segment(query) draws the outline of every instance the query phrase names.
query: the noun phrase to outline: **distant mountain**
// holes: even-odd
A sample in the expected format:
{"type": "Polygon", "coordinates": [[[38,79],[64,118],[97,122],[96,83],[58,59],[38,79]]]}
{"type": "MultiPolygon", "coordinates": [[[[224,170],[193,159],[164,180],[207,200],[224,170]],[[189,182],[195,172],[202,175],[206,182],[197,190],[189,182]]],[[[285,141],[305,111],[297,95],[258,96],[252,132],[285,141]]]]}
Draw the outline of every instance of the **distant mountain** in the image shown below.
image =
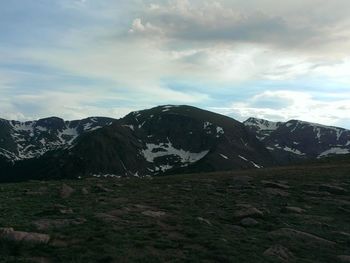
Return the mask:
{"type": "Polygon", "coordinates": [[[65,121],[62,119],[54,117],[32,121],[23,122],[15,121],[11,121],[0,119],[0,156],[9,161],[16,161],[38,157],[49,151],[70,146],[75,140],[79,136],[84,133],[92,131],[111,124],[114,120],[110,118],[98,117],[94,117],[73,121],[65,121]]]}
{"type": "Polygon", "coordinates": [[[292,163],[350,153],[350,130],[294,120],[286,122],[273,122],[261,119],[250,118],[243,123],[222,115],[189,106],[166,105],[140,111],[133,112],[118,120],[100,117],[95,117],[74,121],[66,121],[55,117],[26,122],[9,121],[0,119],[0,181],[9,181],[29,179],[69,178],[96,176],[149,176],[180,173],[191,173],[256,168],[292,163]]]}
{"type": "Polygon", "coordinates": [[[101,128],[88,132],[83,132],[78,136],[66,139],[68,147],[58,149],[50,151],[38,158],[18,162],[6,172],[7,177],[42,178],[52,177],[103,176],[141,176],[191,172],[217,171],[250,168],[260,168],[274,164],[272,156],[259,140],[247,130],[243,124],[231,118],[211,112],[188,106],[177,106],[167,105],[128,114],[123,118],[101,128]]]}
{"type": "Polygon", "coordinates": [[[333,155],[346,154],[350,153],[350,131],[342,128],[328,126],[296,120],[291,120],[287,122],[273,122],[261,119],[253,118],[249,118],[243,124],[262,142],[278,162],[284,164],[298,160],[328,157],[333,155]]]}

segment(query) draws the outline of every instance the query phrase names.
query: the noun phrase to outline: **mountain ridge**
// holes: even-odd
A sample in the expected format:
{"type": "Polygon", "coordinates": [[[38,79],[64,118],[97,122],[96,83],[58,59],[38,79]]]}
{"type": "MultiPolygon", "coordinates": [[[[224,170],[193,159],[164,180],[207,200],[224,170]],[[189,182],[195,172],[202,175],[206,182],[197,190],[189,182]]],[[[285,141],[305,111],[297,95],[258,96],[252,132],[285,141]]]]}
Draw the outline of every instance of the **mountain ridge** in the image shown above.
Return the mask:
{"type": "Polygon", "coordinates": [[[350,130],[293,120],[286,122],[272,122],[264,119],[250,118],[242,123],[227,116],[186,105],[164,105],[153,108],[132,112],[119,119],[100,117],[90,117],[82,120],[66,121],[56,116],[32,121],[23,122],[0,120],[0,168],[7,174],[0,176],[0,180],[18,177],[39,179],[93,176],[149,176],[179,173],[206,172],[260,168],[288,164],[311,159],[327,157],[333,155],[350,153],[350,130]]]}
{"type": "Polygon", "coordinates": [[[350,131],[346,129],[332,126],[327,126],[320,124],[296,120],[290,120],[286,122],[270,122],[267,120],[254,118],[250,118],[243,122],[246,126],[266,147],[280,163],[285,164],[291,161],[306,159],[321,158],[339,154],[346,154],[350,153],[350,131]],[[271,129],[268,127],[274,127],[271,129]]]}

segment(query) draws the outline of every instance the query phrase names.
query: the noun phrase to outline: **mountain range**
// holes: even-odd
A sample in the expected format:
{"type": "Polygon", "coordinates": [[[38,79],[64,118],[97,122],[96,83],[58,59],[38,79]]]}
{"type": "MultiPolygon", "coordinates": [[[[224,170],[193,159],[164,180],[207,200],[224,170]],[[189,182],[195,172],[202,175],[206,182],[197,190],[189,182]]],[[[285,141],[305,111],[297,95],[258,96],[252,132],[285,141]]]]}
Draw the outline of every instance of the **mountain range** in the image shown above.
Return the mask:
{"type": "Polygon", "coordinates": [[[133,112],[120,119],[95,117],[74,121],[66,121],[55,117],[26,122],[11,121],[0,119],[0,181],[12,181],[28,179],[69,178],[92,176],[149,176],[179,173],[205,172],[268,167],[305,160],[326,157],[332,155],[350,153],[350,131],[340,128],[326,126],[294,120],[286,122],[271,122],[266,120],[251,118],[242,123],[226,116],[189,106],[166,105],[145,110],[133,112]]]}

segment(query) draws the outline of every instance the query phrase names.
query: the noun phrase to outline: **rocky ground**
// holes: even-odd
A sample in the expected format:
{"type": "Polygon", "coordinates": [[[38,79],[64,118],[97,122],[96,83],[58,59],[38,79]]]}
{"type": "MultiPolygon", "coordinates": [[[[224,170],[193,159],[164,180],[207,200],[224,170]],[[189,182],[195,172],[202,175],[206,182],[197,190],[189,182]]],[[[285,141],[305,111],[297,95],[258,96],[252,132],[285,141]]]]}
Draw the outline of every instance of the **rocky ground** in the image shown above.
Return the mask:
{"type": "Polygon", "coordinates": [[[267,169],[228,173],[201,174],[172,176],[149,179],[108,179],[96,178],[73,181],[52,181],[42,182],[36,181],[0,185],[0,262],[164,262],[350,262],[350,166],[345,164],[340,166],[325,164],[321,166],[307,166],[267,169]]]}

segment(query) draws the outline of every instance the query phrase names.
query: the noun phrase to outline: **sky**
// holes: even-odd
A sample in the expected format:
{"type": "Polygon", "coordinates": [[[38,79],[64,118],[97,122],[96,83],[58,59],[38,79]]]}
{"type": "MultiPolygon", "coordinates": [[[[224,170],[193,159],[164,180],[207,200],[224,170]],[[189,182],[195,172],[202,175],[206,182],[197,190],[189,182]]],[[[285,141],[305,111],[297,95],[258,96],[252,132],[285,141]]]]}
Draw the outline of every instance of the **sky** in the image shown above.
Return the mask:
{"type": "Polygon", "coordinates": [[[350,2],[346,0],[325,1],[321,0],[143,0],[12,0],[0,2],[0,118],[22,120],[28,120],[51,116],[57,116],[68,120],[94,116],[121,117],[132,111],[168,104],[187,104],[224,114],[241,121],[251,117],[265,118],[274,121],[296,119],[341,127],[350,128],[350,2]]]}

